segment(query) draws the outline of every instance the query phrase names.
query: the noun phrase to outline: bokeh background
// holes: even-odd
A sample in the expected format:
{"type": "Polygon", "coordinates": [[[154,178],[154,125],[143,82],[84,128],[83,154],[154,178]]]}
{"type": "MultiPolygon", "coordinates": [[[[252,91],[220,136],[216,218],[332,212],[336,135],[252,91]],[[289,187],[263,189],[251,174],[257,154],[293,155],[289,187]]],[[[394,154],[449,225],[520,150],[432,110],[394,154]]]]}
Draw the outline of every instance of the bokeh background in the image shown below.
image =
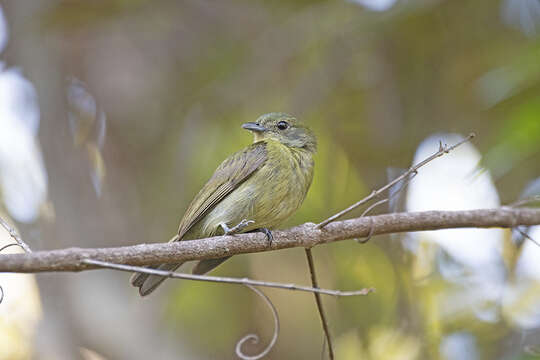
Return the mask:
{"type": "MultiPolygon", "coordinates": [[[[269,1],[227,0],[147,1],[13,0],[1,2],[0,41],[0,206],[2,217],[15,225],[33,250],[73,247],[101,247],[165,241],[172,236],[190,200],[225,156],[253,141],[240,125],[270,111],[288,112],[307,121],[319,137],[315,180],[303,207],[284,227],[323,219],[363,197],[411,164],[437,150],[439,139],[451,144],[474,130],[478,136],[468,145],[423,169],[391,206],[374,211],[483,208],[512,203],[521,197],[540,193],[540,125],[540,0],[406,0],[269,1]]],[[[324,298],[338,359],[531,359],[540,357],[540,247],[508,230],[465,230],[377,237],[362,246],[353,240],[314,248],[321,287],[347,289],[375,287],[378,292],[362,298],[324,298]]],[[[261,334],[263,344],[245,349],[252,354],[268,342],[273,330],[271,314],[259,298],[243,287],[170,280],[153,295],[142,300],[128,284],[128,274],[103,270],[75,274],[51,273],[19,277],[0,274],[5,297],[0,309],[0,359],[233,359],[236,342],[249,331],[261,334]]],[[[265,289],[279,311],[281,326],[278,342],[267,359],[322,359],[323,335],[312,294],[265,289]]],[[[236,256],[211,274],[306,284],[310,281],[302,248],[276,252],[236,256]]],[[[521,229],[540,241],[540,229],[521,229]]],[[[7,232],[1,232],[2,244],[12,241],[7,232]]]]}

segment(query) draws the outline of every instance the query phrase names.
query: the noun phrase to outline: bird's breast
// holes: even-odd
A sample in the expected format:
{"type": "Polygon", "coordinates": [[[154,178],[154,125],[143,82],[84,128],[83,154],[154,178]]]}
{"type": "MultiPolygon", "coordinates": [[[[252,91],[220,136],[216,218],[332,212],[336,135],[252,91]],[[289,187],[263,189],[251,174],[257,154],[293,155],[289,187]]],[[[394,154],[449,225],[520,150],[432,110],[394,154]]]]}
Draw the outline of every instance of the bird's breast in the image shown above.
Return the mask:
{"type": "Polygon", "coordinates": [[[219,223],[225,223],[230,226],[234,226],[244,219],[255,221],[245,231],[266,227],[270,229],[275,228],[292,215],[301,205],[307,193],[313,177],[313,161],[310,153],[302,150],[292,150],[282,144],[276,145],[271,144],[268,148],[268,157],[265,163],[245,181],[225,198],[203,219],[202,230],[208,236],[219,233],[219,223]]]}
{"type": "Polygon", "coordinates": [[[301,205],[306,195],[313,178],[313,161],[310,154],[306,153],[302,150],[292,149],[282,145],[278,145],[275,149],[270,149],[267,161],[261,169],[253,176],[257,178],[253,183],[257,185],[257,189],[253,191],[254,195],[252,207],[260,223],[264,223],[264,227],[272,228],[276,227],[292,215],[301,205]]]}

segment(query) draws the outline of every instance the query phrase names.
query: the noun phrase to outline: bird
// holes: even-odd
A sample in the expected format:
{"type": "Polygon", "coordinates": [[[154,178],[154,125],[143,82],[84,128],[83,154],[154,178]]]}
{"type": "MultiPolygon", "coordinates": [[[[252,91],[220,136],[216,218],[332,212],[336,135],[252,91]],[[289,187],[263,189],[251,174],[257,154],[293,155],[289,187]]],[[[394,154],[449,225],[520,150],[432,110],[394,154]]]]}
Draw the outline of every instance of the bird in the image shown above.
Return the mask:
{"type": "MultiPolygon", "coordinates": [[[[311,129],[295,117],[285,113],[273,112],[261,116],[254,122],[243,123],[242,127],[253,134],[254,143],[231,155],[220,164],[212,176],[193,199],[180,222],[178,233],[169,241],[195,241],[202,238],[259,231],[265,233],[270,244],[273,239],[271,230],[276,228],[291,216],[303,203],[313,179],[314,173],[314,162],[313,157],[317,148],[317,140],[311,129]]],[[[131,279],[131,284],[139,289],[139,294],[144,297],[154,291],[167,277],[142,273],[134,273],[131,279]]],[[[202,275],[212,270],[231,256],[214,259],[200,260],[192,270],[193,274],[202,275]]],[[[150,268],[173,272],[184,263],[180,262],[150,266],[150,268]]]]}

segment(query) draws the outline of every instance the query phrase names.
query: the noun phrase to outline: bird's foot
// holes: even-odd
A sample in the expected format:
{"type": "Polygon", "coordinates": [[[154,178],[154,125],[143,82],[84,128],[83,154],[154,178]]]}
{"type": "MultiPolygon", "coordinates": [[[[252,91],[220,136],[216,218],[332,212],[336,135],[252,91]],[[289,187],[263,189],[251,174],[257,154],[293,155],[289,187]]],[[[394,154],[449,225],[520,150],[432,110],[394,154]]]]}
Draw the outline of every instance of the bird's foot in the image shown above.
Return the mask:
{"type": "Polygon", "coordinates": [[[244,229],[255,221],[251,220],[244,219],[241,221],[236,225],[231,228],[228,227],[227,224],[223,223],[220,224],[223,230],[225,235],[232,235],[240,233],[244,229]]]}
{"type": "Polygon", "coordinates": [[[273,239],[273,235],[271,231],[267,228],[259,228],[251,231],[252,232],[261,232],[265,234],[267,238],[269,248],[270,247],[272,246],[273,239]]]}

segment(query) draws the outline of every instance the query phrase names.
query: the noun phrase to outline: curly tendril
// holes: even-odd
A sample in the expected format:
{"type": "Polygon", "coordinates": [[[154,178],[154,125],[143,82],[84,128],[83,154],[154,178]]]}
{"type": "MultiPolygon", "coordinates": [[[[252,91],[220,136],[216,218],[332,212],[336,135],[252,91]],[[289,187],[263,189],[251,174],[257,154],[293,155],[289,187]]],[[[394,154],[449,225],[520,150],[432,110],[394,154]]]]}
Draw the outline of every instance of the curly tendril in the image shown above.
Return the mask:
{"type": "Polygon", "coordinates": [[[9,244],[8,244],[0,248],[0,252],[1,252],[6,249],[12,246],[18,246],[22,248],[24,251],[24,247],[20,244],[16,243],[11,243],[9,244]]]}
{"type": "Polygon", "coordinates": [[[260,290],[250,285],[244,285],[257,294],[260,298],[261,297],[271,310],[273,316],[274,322],[274,332],[271,340],[267,347],[263,351],[256,355],[246,355],[242,350],[243,345],[248,341],[250,341],[254,344],[258,344],[260,340],[259,336],[255,334],[248,334],[238,341],[236,347],[236,352],[237,356],[244,360],[257,360],[262,358],[267,355],[270,351],[276,344],[279,332],[279,320],[277,311],[275,307],[272,303],[270,299],[260,290]]]}

